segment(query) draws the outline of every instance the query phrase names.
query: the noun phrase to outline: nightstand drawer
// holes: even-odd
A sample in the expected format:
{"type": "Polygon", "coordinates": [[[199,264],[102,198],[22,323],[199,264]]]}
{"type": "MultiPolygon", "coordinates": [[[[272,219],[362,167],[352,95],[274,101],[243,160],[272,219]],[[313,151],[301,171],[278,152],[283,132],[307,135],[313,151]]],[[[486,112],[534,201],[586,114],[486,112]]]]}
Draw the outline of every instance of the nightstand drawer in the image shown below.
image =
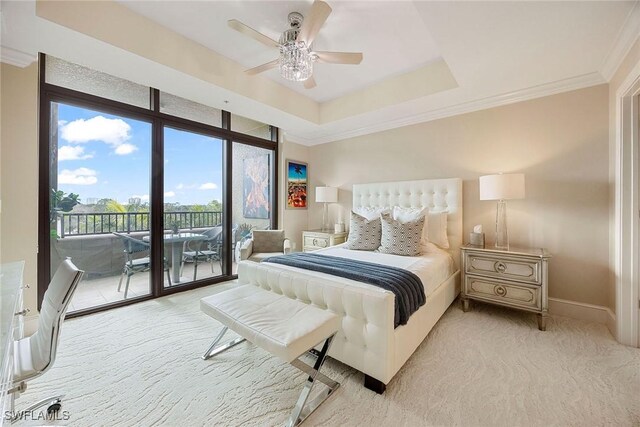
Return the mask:
{"type": "Polygon", "coordinates": [[[465,276],[464,293],[473,298],[497,303],[501,305],[505,305],[536,310],[542,310],[541,287],[523,284],[517,284],[510,282],[481,277],[469,276],[465,276]]]}
{"type": "Polygon", "coordinates": [[[330,246],[330,238],[321,236],[305,235],[304,238],[303,245],[304,247],[320,249],[330,246]]]}
{"type": "Polygon", "coordinates": [[[470,274],[475,274],[500,278],[507,280],[515,280],[538,284],[541,284],[541,261],[537,260],[513,258],[507,258],[503,256],[494,256],[484,253],[480,254],[472,252],[466,252],[465,269],[465,273],[470,274]]]}

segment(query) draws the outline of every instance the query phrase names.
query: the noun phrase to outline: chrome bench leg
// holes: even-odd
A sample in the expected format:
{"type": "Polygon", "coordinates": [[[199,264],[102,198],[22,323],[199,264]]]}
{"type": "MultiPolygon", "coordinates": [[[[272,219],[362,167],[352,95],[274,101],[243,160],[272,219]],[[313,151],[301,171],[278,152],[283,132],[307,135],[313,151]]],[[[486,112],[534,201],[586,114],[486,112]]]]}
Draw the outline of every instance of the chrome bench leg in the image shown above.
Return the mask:
{"type": "Polygon", "coordinates": [[[336,382],[319,372],[325,361],[334,336],[333,335],[327,339],[318,355],[314,366],[312,367],[303,362],[298,359],[294,360],[291,364],[309,375],[301,393],[294,408],[287,424],[288,427],[294,427],[299,425],[312,413],[331,395],[336,391],[340,384],[336,382]],[[325,391],[311,401],[307,402],[308,398],[317,379],[328,387],[325,391]]]}
{"type": "Polygon", "coordinates": [[[239,337],[226,344],[220,346],[216,348],[216,345],[224,336],[229,328],[225,326],[214,340],[209,348],[202,357],[203,360],[207,360],[212,357],[223,352],[232,347],[246,340],[245,338],[239,337]]]}

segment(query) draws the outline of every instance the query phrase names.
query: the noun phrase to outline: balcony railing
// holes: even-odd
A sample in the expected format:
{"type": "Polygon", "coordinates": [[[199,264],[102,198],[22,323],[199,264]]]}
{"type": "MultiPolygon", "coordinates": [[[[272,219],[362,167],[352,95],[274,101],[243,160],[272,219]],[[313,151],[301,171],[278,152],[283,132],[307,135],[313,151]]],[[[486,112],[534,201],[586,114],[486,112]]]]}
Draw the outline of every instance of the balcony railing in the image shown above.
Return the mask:
{"type": "MultiPolygon", "coordinates": [[[[60,237],[99,234],[108,234],[114,232],[127,233],[145,231],[149,231],[149,212],[128,212],[126,213],[66,213],[60,214],[60,237]]],[[[222,223],[222,211],[203,211],[201,212],[165,212],[164,217],[164,223],[165,229],[170,229],[172,224],[177,223],[180,229],[191,229],[217,226],[222,223]]]]}

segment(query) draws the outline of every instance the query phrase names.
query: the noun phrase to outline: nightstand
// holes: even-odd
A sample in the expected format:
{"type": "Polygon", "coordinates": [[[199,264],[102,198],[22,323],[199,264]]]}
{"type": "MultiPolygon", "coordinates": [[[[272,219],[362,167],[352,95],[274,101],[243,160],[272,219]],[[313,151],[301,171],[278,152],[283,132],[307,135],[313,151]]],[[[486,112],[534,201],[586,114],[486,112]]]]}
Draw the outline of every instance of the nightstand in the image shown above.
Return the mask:
{"type": "Polygon", "coordinates": [[[552,256],[543,249],[535,249],[513,248],[506,250],[491,248],[482,248],[471,245],[466,245],[461,248],[462,256],[462,275],[461,298],[464,312],[469,311],[469,300],[485,302],[514,308],[538,314],[538,326],[541,331],[546,330],[546,318],[548,314],[548,261],[552,256]]]}
{"type": "Polygon", "coordinates": [[[303,231],[303,251],[306,252],[312,251],[343,243],[346,241],[348,233],[346,232],[335,233],[331,231],[313,230],[306,231],[303,231]]]}

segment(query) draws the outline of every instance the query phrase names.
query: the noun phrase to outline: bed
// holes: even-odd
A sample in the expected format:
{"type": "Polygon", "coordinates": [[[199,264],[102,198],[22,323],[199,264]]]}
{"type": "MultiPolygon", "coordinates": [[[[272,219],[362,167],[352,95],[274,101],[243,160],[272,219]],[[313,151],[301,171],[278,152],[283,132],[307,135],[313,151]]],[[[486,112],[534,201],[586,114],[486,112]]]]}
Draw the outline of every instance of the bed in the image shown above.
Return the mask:
{"type": "Polygon", "coordinates": [[[238,267],[238,281],[242,284],[251,284],[336,313],[341,317],[341,327],[329,352],[330,356],[364,373],[366,387],[380,393],[409,358],[459,293],[460,287],[459,253],[462,242],[462,182],[459,178],[363,184],[353,185],[353,208],[366,207],[427,207],[432,211],[447,211],[447,234],[450,247],[446,250],[434,248],[419,257],[405,257],[345,249],[341,246],[328,248],[317,252],[333,256],[351,257],[405,268],[417,274],[425,285],[426,303],[410,317],[408,323],[394,328],[394,297],[393,293],[371,285],[322,273],[271,263],[241,262],[238,267]]]}

